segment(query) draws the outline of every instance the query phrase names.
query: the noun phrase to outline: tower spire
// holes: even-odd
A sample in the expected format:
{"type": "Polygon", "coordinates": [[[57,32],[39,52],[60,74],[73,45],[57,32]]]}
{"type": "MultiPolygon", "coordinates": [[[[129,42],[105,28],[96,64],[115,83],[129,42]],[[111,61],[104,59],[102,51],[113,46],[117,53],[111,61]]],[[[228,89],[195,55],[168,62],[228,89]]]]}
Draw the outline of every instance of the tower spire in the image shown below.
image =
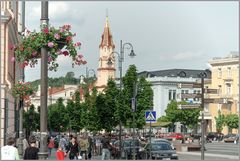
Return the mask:
{"type": "Polygon", "coordinates": [[[102,35],[102,39],[100,44],[99,47],[103,47],[105,46],[115,48],[115,46],[113,42],[112,37],[110,30],[109,24],[108,13],[108,9],[106,9],[106,20],[103,34],[102,35]]]}

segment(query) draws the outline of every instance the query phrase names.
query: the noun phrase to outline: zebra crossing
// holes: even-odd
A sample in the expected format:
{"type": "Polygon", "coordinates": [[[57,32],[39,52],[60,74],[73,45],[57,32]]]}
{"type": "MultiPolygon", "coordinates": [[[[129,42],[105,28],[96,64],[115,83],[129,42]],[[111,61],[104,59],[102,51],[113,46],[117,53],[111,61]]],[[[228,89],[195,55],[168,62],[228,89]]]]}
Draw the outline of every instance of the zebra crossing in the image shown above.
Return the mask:
{"type": "Polygon", "coordinates": [[[205,153],[217,154],[232,155],[238,156],[238,150],[239,146],[236,144],[232,143],[216,142],[214,143],[208,143],[205,145],[206,149],[205,153]]]}

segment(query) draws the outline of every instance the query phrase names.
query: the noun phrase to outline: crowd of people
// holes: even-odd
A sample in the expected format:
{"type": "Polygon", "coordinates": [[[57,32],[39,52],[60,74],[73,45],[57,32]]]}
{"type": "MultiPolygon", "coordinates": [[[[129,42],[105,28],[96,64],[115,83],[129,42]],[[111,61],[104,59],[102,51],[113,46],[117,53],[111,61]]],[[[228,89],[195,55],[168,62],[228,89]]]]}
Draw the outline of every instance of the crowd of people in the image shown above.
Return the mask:
{"type": "MultiPolygon", "coordinates": [[[[101,159],[104,160],[110,159],[110,151],[112,148],[110,142],[111,142],[111,138],[109,134],[98,134],[93,136],[86,133],[76,135],[68,135],[68,136],[64,134],[60,136],[52,137],[54,136],[49,136],[47,140],[48,154],[49,158],[55,155],[55,159],[60,160],[68,159],[73,160],[80,159],[91,160],[92,156],[97,156],[102,155],[101,159]]],[[[27,160],[38,160],[38,154],[40,145],[39,140],[36,136],[32,135],[27,140],[26,138],[22,140],[23,146],[23,150],[22,159],[27,160]]],[[[17,145],[18,147],[18,142],[12,137],[7,138],[7,145],[1,148],[1,160],[18,160],[20,159],[18,150],[17,145]]]]}

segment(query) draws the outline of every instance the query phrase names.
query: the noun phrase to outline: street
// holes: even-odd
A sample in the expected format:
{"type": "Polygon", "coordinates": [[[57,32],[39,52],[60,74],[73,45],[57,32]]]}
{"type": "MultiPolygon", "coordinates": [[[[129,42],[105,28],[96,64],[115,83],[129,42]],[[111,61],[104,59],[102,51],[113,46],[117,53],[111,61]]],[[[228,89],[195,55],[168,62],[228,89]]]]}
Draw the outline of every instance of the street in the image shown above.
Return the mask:
{"type": "MultiPolygon", "coordinates": [[[[237,160],[238,158],[238,145],[232,143],[216,142],[214,143],[208,143],[206,144],[205,159],[208,160],[227,160],[225,159],[237,160]]],[[[179,160],[201,160],[201,152],[199,151],[197,152],[177,152],[179,157],[179,160]]],[[[52,151],[52,155],[49,159],[49,160],[53,160],[56,159],[55,156],[56,149],[52,151]]],[[[93,156],[92,160],[101,160],[101,156],[93,156]]],[[[68,157],[66,157],[65,160],[68,160],[68,157]]]]}

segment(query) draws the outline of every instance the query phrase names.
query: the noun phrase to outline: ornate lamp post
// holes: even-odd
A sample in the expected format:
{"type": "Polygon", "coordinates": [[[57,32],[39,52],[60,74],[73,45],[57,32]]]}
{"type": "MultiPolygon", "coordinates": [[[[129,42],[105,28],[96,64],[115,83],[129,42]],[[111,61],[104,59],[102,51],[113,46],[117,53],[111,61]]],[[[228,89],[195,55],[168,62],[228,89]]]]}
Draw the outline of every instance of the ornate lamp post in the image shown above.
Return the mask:
{"type": "MultiPolygon", "coordinates": [[[[124,60],[124,50],[127,49],[131,50],[130,54],[128,55],[131,57],[133,57],[137,55],[134,52],[133,47],[131,43],[124,43],[123,45],[122,40],[120,40],[120,53],[119,53],[115,51],[112,52],[110,56],[111,57],[113,57],[115,53],[116,55],[117,53],[118,60],[118,64],[120,75],[120,97],[122,94],[122,73],[123,67],[122,69],[122,64],[124,60]]],[[[121,159],[122,153],[122,138],[121,140],[122,132],[122,123],[120,118],[119,127],[119,143],[120,157],[121,159]]],[[[110,58],[107,63],[110,67],[112,64],[112,62],[110,58]]]]}
{"type": "MultiPolygon", "coordinates": [[[[40,106],[41,104],[40,117],[40,143],[39,158],[40,160],[44,160],[46,159],[48,155],[47,148],[47,99],[48,81],[48,52],[46,48],[42,48],[41,51],[41,99],[40,106]]],[[[48,14],[48,1],[42,1],[41,4],[41,24],[47,26],[48,28],[48,21],[49,23],[48,14]]]]}

